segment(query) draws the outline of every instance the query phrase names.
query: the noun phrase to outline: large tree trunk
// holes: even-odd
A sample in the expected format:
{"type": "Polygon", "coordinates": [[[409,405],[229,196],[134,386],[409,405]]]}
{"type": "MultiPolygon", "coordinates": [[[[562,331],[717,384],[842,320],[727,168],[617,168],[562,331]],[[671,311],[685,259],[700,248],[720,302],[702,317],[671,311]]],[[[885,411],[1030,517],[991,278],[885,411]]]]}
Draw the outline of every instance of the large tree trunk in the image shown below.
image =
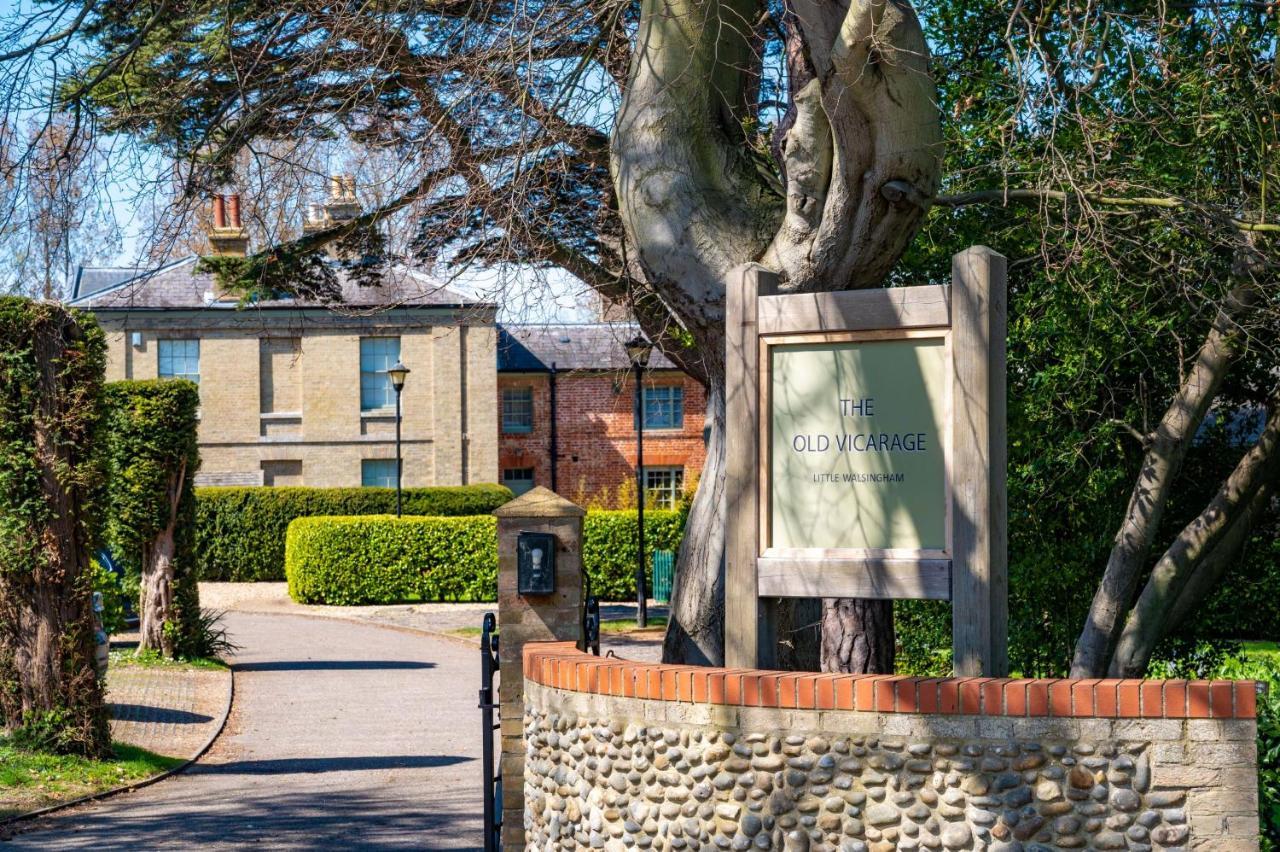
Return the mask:
{"type": "Polygon", "coordinates": [[[139,649],[157,651],[170,658],[176,654],[176,629],[174,601],[176,534],[178,510],[185,486],[186,464],[185,459],[179,469],[171,478],[169,485],[169,510],[168,523],[144,550],[142,558],[140,601],[140,638],[139,649]]]}
{"type": "Polygon", "coordinates": [[[756,119],[758,27],[765,25],[757,0],[643,0],[631,67],[611,144],[610,161],[621,219],[647,284],[695,344],[688,351],[668,353],[708,384],[710,436],[707,460],[680,554],[664,657],[669,661],[720,663],[723,658],[724,524],[725,520],[723,391],[725,282],[731,269],[758,260],[779,273],[785,289],[811,291],[878,286],[909,242],[939,181],[941,132],[923,33],[906,0],[848,0],[830,3],[796,2],[787,16],[789,52],[808,67],[797,79],[796,111],[781,140],[786,187],[754,153],[747,129],[756,119]]]}
{"type": "Polygon", "coordinates": [[[887,600],[854,600],[829,598],[823,600],[821,631],[821,672],[861,674],[890,674],[894,672],[896,649],[892,602],[887,600]]]}
{"type": "Polygon", "coordinates": [[[708,433],[707,456],[687,521],[678,559],[677,583],[673,586],[663,650],[663,660],[694,665],[720,665],[724,658],[724,613],[725,481],[725,398],[722,384],[707,387],[706,420],[708,433]]]}
{"type": "Polygon", "coordinates": [[[140,634],[139,649],[156,651],[171,659],[175,654],[174,630],[165,627],[173,621],[173,604],[175,533],[173,521],[144,551],[140,595],[140,634]]]}
{"type": "MultiPolygon", "coordinates": [[[[95,644],[89,550],[85,528],[86,498],[94,484],[89,456],[101,378],[100,360],[94,376],[84,349],[84,333],[60,309],[50,308],[34,330],[32,357],[40,373],[33,387],[11,389],[22,393],[19,404],[33,404],[35,411],[18,412],[34,416],[34,473],[39,484],[23,503],[0,506],[6,514],[6,529],[0,545],[0,727],[13,728],[51,713],[61,714],[58,748],[93,755],[104,753],[110,743],[102,691],[95,665],[95,644]]],[[[28,424],[5,422],[11,452],[22,450],[28,424]]],[[[11,381],[0,369],[0,382],[11,381]]],[[[16,485],[25,492],[29,482],[16,485]]]]}

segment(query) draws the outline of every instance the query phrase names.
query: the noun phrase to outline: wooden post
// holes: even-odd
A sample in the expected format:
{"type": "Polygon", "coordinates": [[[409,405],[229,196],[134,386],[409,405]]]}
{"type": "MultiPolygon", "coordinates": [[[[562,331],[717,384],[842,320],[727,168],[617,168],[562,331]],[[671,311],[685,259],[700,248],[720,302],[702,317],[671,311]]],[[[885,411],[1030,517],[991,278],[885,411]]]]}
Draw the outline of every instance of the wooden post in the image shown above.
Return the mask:
{"type": "Polygon", "coordinates": [[[725,492],[727,496],[725,563],[725,665],[731,668],[773,667],[776,648],[775,601],[758,597],[757,559],[760,555],[760,500],[767,497],[759,493],[760,444],[764,425],[759,408],[759,387],[758,296],[772,292],[776,286],[776,275],[760,266],[746,265],[731,273],[726,292],[726,422],[733,435],[727,450],[725,492]]]}
{"type": "Polygon", "coordinates": [[[493,511],[498,520],[498,603],[501,722],[501,762],[503,801],[502,848],[507,852],[524,849],[524,809],[523,646],[530,641],[580,641],[582,632],[583,583],[582,542],[584,510],[545,488],[537,487],[493,511]],[[523,596],[518,593],[517,558],[517,538],[521,532],[551,533],[557,540],[555,594],[543,596],[523,596]]]}
{"type": "Polygon", "coordinates": [[[953,518],[952,591],[954,675],[959,676],[1004,676],[1007,672],[1007,475],[1005,349],[1007,304],[1006,259],[987,247],[974,246],[953,257],[953,289],[951,303],[951,326],[953,361],[952,421],[954,450],[950,479],[953,518]]]}

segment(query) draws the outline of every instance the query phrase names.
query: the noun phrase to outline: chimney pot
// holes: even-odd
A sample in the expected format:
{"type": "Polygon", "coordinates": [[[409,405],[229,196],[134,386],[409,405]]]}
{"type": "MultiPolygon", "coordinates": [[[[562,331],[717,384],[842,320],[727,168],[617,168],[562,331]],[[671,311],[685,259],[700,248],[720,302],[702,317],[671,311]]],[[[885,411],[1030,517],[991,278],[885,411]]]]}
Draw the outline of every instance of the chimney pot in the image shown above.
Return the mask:
{"type": "Polygon", "coordinates": [[[335,201],[340,200],[343,194],[343,178],[339,175],[334,175],[330,177],[330,187],[329,198],[335,201]]]}
{"type": "Polygon", "coordinates": [[[230,227],[238,230],[242,229],[241,206],[241,197],[239,193],[228,195],[227,202],[227,210],[230,227]]]}
{"type": "Polygon", "coordinates": [[[225,197],[221,195],[215,195],[212,199],[213,225],[215,229],[222,229],[226,227],[226,208],[225,197]]]}

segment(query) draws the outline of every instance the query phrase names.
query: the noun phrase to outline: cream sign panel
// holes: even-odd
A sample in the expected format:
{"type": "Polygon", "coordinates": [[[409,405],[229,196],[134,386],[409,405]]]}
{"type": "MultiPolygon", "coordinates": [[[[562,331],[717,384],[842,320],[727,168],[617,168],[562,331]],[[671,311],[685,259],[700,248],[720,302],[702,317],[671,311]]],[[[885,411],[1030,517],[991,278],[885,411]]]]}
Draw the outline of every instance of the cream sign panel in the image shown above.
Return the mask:
{"type": "Polygon", "coordinates": [[[945,338],[935,336],[900,339],[770,345],[768,350],[770,547],[870,550],[942,550],[947,547],[946,466],[948,364],[945,338]]]}

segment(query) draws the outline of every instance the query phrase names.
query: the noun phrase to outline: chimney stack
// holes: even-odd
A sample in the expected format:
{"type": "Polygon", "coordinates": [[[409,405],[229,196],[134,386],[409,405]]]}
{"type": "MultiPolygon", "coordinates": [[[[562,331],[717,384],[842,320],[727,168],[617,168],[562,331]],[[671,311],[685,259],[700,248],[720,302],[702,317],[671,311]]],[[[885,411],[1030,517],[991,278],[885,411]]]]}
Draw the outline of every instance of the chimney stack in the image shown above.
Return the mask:
{"type": "Polygon", "coordinates": [[[239,194],[213,196],[213,226],[208,234],[212,254],[216,256],[226,256],[243,257],[247,255],[248,245],[248,236],[242,224],[240,198],[239,194]]]}
{"type": "Polygon", "coordinates": [[[348,174],[332,176],[329,181],[329,195],[325,205],[325,210],[331,223],[339,223],[356,218],[360,212],[355,193],[355,185],[354,176],[348,174]]]}

